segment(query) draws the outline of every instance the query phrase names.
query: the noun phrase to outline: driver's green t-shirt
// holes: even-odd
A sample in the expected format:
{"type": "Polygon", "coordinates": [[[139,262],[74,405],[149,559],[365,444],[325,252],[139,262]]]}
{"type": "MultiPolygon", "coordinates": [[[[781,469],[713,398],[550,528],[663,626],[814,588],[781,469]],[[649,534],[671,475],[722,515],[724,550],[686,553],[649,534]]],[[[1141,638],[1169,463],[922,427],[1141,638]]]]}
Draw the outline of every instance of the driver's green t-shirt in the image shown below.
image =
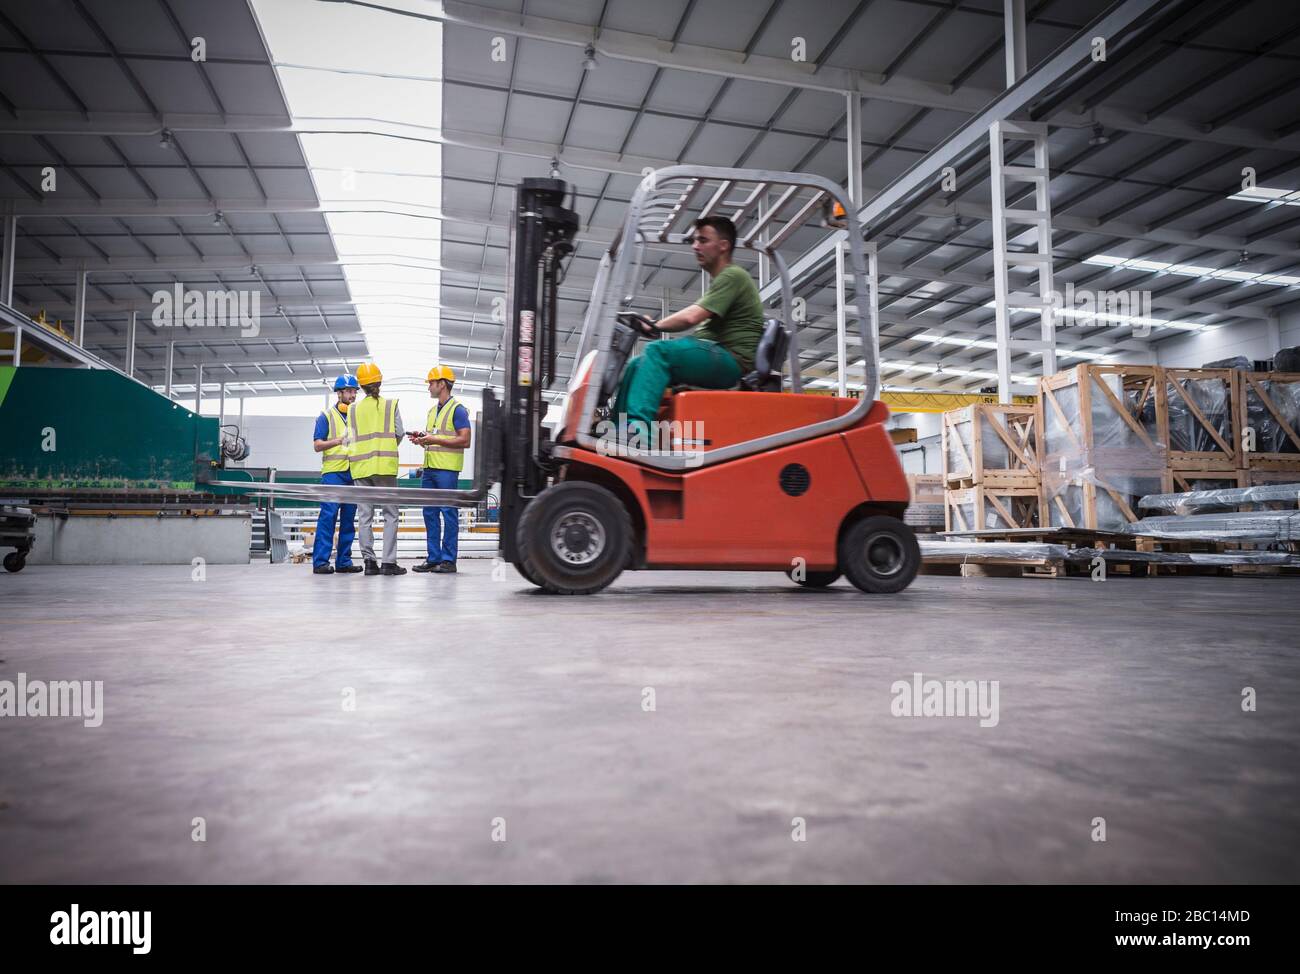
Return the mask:
{"type": "Polygon", "coordinates": [[[742,371],[751,371],[754,366],[754,356],[764,328],[763,308],[758,289],[747,272],[736,264],[731,264],[714,277],[705,295],[694,303],[711,313],[711,318],[696,330],[695,337],[717,342],[730,351],[740,364],[742,371]]]}

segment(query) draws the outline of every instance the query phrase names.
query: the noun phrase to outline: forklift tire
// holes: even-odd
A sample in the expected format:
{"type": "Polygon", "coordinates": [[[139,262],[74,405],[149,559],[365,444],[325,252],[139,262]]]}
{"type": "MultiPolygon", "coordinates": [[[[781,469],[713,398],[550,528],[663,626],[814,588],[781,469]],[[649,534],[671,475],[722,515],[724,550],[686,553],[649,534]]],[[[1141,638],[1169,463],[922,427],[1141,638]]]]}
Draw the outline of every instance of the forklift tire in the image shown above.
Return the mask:
{"type": "Polygon", "coordinates": [[[15,573],[21,571],[25,565],[25,555],[17,552],[12,552],[5,555],[3,561],[3,566],[8,572],[15,573]]]}
{"type": "Polygon", "coordinates": [[[625,507],[612,492],[596,484],[568,481],[547,488],[526,507],[518,522],[517,547],[520,573],[547,592],[566,595],[595,593],[611,584],[630,562],[633,532],[631,520],[625,507]]]}
{"type": "Polygon", "coordinates": [[[802,579],[795,577],[793,569],[787,569],[785,573],[790,579],[805,588],[826,588],[841,578],[841,572],[837,570],[823,571],[805,571],[802,579]]]}
{"type": "Polygon", "coordinates": [[[912,528],[897,518],[884,515],[872,515],[857,521],[845,530],[839,542],[839,566],[850,582],[861,591],[874,594],[896,593],[907,587],[915,578],[921,563],[920,549],[912,528]]]}

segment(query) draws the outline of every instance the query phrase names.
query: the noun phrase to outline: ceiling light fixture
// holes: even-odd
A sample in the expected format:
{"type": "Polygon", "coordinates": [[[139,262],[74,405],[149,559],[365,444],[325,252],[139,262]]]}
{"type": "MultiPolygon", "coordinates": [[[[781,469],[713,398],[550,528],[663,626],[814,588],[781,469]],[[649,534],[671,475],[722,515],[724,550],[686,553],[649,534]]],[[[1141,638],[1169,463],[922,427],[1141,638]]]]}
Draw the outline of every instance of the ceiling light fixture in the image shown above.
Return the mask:
{"type": "Polygon", "coordinates": [[[172,134],[171,129],[163,128],[160,135],[159,144],[161,148],[168,149],[172,148],[172,134]]]}
{"type": "Polygon", "coordinates": [[[1100,123],[1094,123],[1092,127],[1092,134],[1089,140],[1089,144],[1093,146],[1099,146],[1108,144],[1110,140],[1108,135],[1106,135],[1100,123]]]}
{"type": "Polygon", "coordinates": [[[596,58],[596,51],[593,44],[588,44],[584,50],[584,58],[582,62],[582,67],[584,71],[589,71],[595,69],[598,65],[596,58]]]}

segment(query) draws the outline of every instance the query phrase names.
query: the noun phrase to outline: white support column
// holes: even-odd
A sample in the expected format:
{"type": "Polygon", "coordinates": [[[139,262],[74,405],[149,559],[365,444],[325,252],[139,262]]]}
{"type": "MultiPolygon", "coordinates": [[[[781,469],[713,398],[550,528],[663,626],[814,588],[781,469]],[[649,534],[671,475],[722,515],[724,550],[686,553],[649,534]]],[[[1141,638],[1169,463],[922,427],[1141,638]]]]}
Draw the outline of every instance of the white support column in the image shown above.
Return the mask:
{"type": "Polygon", "coordinates": [[[194,411],[196,415],[201,415],[202,392],[203,376],[203,365],[200,363],[196,365],[196,375],[195,402],[194,411]]]}
{"type": "Polygon", "coordinates": [[[169,341],[166,346],[165,369],[164,393],[168,400],[172,398],[173,377],[174,365],[174,341],[169,341]]]}
{"type": "Polygon", "coordinates": [[[846,332],[847,316],[845,243],[841,241],[835,248],[836,328],[837,396],[844,397],[846,393],[847,340],[846,332]]]}
{"type": "Polygon", "coordinates": [[[1041,374],[1050,376],[1057,371],[1055,306],[1050,197],[1049,151],[1046,124],[1000,120],[990,126],[990,179],[991,183],[995,296],[995,327],[999,402],[1011,403],[1010,359],[1014,348],[1037,351],[1041,356],[1041,374]],[[1040,340],[1012,340],[1010,314],[1017,309],[1037,312],[1040,317],[1040,340]],[[1005,165],[1005,140],[1030,143],[1033,149],[1033,165],[1005,165]],[[1010,276],[1013,268],[1036,275],[1037,287],[1032,290],[1014,291],[1010,276]],[[1032,201],[1013,208],[1006,203],[1015,186],[1028,183],[1032,188],[1032,201]],[[1010,250],[1009,241],[1027,233],[1033,227],[1033,250],[1010,250]]]}
{"type": "Polygon", "coordinates": [[[85,341],[85,313],[87,278],[87,272],[83,270],[77,272],[76,279],[74,305],[74,343],[79,347],[84,347],[85,341]]]}
{"type": "Polygon", "coordinates": [[[23,337],[23,326],[19,323],[14,329],[14,346],[12,356],[12,362],[13,366],[17,367],[21,365],[21,352],[23,337]]]}
{"type": "Polygon", "coordinates": [[[995,326],[997,383],[999,403],[1012,403],[1010,372],[1011,342],[1010,333],[1010,312],[1007,304],[1009,287],[1005,255],[1007,251],[1004,188],[1001,172],[1004,164],[1002,136],[999,124],[995,123],[990,129],[990,177],[992,192],[992,222],[994,242],[995,326]]]}
{"type": "Polygon", "coordinates": [[[243,434],[245,410],[244,408],[245,404],[246,396],[241,395],[239,399],[239,425],[241,434],[243,434]]]}
{"type": "Polygon", "coordinates": [[[138,311],[132,310],[129,315],[126,344],[125,370],[128,375],[134,379],[135,364],[138,311]]]}
{"type": "Polygon", "coordinates": [[[3,252],[0,256],[0,303],[9,306],[13,306],[13,295],[15,264],[16,236],[17,216],[10,214],[4,217],[3,232],[3,252]]]}
{"type": "Polygon", "coordinates": [[[219,437],[220,435],[220,430],[225,424],[226,384],[224,380],[219,383],[219,409],[218,413],[219,427],[219,437]]]}
{"type": "Polygon", "coordinates": [[[846,94],[847,110],[846,114],[847,172],[846,188],[855,210],[863,205],[861,106],[861,96],[856,92],[850,92],[846,94]]]}
{"type": "Polygon", "coordinates": [[[1027,72],[1027,56],[1025,6],[1024,0],[1004,0],[1005,52],[1006,88],[1014,86],[1027,72]]]}

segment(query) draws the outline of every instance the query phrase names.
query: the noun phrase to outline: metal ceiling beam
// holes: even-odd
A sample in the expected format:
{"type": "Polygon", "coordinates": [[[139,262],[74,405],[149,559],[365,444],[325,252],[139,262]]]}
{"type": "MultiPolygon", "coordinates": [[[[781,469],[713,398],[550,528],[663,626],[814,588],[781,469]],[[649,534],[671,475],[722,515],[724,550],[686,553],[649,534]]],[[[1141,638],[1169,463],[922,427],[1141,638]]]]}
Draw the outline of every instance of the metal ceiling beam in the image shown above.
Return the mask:
{"type": "MultiPolygon", "coordinates": [[[[933,193],[938,186],[942,170],[984,144],[990,125],[1028,109],[1034,101],[1057,84],[1092,62],[1093,37],[1107,37],[1110,52],[1118,51],[1122,39],[1138,21],[1163,5],[1161,0],[1124,0],[1062,47],[1054,56],[1038,65],[1013,87],[1002,93],[985,109],[874,197],[859,211],[858,218],[867,233],[875,232],[879,223],[916,201],[916,197],[933,193]]],[[[829,263],[839,242],[846,236],[844,230],[829,235],[792,265],[789,271],[793,280],[798,281],[829,263]]],[[[761,295],[766,300],[774,299],[779,289],[770,282],[761,295]]]]}
{"type": "Polygon", "coordinates": [[[13,117],[0,119],[0,133],[33,135],[160,136],[165,129],[176,132],[294,132],[294,122],[286,115],[181,113],[164,113],[157,115],[145,112],[63,111],[17,109],[13,117]]]}
{"type": "Polygon", "coordinates": [[[656,36],[604,28],[593,41],[591,26],[530,15],[494,10],[457,0],[430,3],[426,18],[497,34],[525,37],[575,47],[580,51],[593,42],[599,56],[708,75],[838,93],[855,91],[874,99],[923,106],[969,114],[977,110],[994,95],[991,91],[973,88],[954,90],[949,86],[907,77],[886,77],[881,74],[794,61],[788,57],[772,57],[679,42],[672,44],[656,36]]]}

